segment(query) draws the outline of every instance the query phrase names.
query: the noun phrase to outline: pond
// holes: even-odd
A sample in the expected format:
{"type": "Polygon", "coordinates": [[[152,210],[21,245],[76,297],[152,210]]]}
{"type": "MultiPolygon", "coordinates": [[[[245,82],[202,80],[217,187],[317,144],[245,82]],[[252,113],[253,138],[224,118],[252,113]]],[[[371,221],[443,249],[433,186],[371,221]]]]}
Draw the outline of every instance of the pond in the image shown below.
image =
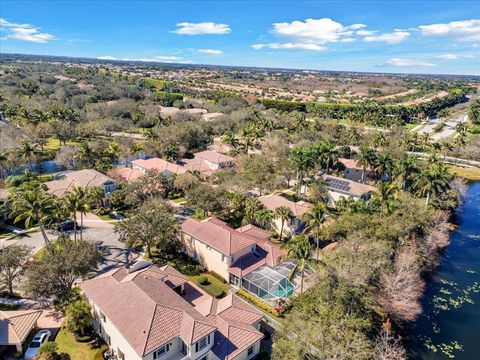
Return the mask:
{"type": "Polygon", "coordinates": [[[442,263],[430,277],[427,282],[427,288],[422,301],[424,311],[417,321],[409,332],[410,336],[407,346],[409,353],[409,358],[423,360],[452,359],[467,360],[480,359],[480,182],[470,184],[467,191],[465,203],[457,210],[456,217],[457,229],[451,235],[451,245],[444,251],[442,263]]]}

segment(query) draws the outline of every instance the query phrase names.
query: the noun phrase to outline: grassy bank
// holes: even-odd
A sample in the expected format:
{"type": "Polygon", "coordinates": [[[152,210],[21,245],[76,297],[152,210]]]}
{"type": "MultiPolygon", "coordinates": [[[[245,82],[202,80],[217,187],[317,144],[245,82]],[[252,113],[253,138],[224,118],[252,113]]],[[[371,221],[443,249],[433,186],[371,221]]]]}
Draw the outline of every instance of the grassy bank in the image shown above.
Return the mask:
{"type": "Polygon", "coordinates": [[[468,180],[476,181],[480,181],[480,169],[478,168],[472,168],[474,167],[469,168],[457,166],[449,166],[449,170],[455,175],[464,178],[468,180]]]}

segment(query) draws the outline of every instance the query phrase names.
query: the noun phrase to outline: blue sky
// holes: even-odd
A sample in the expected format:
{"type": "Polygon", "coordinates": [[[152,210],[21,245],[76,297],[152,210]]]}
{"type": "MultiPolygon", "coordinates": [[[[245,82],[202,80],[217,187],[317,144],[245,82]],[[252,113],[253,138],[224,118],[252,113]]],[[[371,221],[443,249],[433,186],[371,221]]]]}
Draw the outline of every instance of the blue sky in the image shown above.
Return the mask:
{"type": "Polygon", "coordinates": [[[480,1],[304,1],[113,1],[22,1],[2,0],[0,11],[1,22],[0,51],[7,53],[22,53],[116,59],[149,60],[153,61],[331,70],[455,74],[480,74],[480,1]]]}

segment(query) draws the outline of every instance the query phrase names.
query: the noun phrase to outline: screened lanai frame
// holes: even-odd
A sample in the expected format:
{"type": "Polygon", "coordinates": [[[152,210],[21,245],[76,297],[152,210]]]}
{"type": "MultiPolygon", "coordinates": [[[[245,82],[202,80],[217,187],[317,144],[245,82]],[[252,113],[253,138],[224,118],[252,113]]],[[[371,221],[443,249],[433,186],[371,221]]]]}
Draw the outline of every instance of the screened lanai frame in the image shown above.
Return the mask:
{"type": "Polygon", "coordinates": [[[252,294],[266,301],[273,301],[282,298],[287,298],[295,294],[295,285],[288,280],[288,276],[286,276],[277,271],[273,268],[267,265],[263,265],[242,278],[242,287],[252,294]]]}

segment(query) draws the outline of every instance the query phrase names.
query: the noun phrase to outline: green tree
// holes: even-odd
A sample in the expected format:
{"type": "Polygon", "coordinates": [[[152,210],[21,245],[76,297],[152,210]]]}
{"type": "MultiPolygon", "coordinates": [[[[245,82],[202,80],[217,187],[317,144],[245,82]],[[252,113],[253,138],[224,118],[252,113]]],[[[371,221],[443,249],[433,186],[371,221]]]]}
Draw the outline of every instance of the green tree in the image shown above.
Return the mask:
{"type": "Polygon", "coordinates": [[[31,255],[32,248],[27,246],[21,245],[10,245],[3,250],[0,254],[0,273],[1,283],[7,287],[10,295],[13,295],[13,282],[19,278],[23,275],[24,271],[23,263],[29,259],[31,255]]]}
{"type": "Polygon", "coordinates": [[[315,165],[315,159],[317,156],[316,152],[314,149],[306,147],[297,147],[292,150],[291,155],[291,163],[297,174],[297,196],[299,196],[303,182],[304,177],[315,165]]]}
{"type": "Polygon", "coordinates": [[[414,175],[420,171],[418,160],[417,158],[411,155],[405,154],[400,160],[397,164],[398,173],[401,177],[402,181],[402,187],[403,191],[406,191],[409,185],[412,181],[414,175]]]}
{"type": "Polygon", "coordinates": [[[279,241],[281,242],[283,237],[284,227],[285,223],[286,223],[290,222],[293,218],[293,214],[290,208],[289,208],[285,206],[280,206],[274,210],[275,217],[279,219],[281,223],[279,235],[279,241]]]}
{"type": "Polygon", "coordinates": [[[55,208],[55,200],[51,195],[47,193],[42,185],[40,185],[33,188],[23,187],[17,189],[12,195],[12,212],[9,216],[14,219],[14,223],[24,222],[26,228],[30,228],[34,225],[38,225],[40,229],[47,248],[50,244],[45,228],[45,223],[50,219],[55,208]]]}
{"type": "Polygon", "coordinates": [[[300,273],[301,281],[300,289],[300,293],[303,293],[304,281],[305,269],[308,263],[311,263],[310,258],[311,252],[313,251],[313,247],[309,240],[306,236],[302,235],[298,235],[289,240],[284,246],[287,250],[287,257],[295,259],[297,263],[292,271],[290,275],[290,280],[298,273],[300,273]]]}
{"type": "Polygon", "coordinates": [[[319,246],[321,233],[322,229],[325,225],[328,219],[334,215],[334,210],[323,203],[318,203],[309,211],[302,216],[306,224],[303,232],[310,234],[315,238],[316,242],[316,255],[317,261],[319,258],[319,246]]]}
{"type": "Polygon", "coordinates": [[[372,167],[375,163],[376,159],[376,155],[374,150],[365,145],[364,145],[359,148],[359,151],[354,157],[358,165],[362,167],[362,174],[361,181],[364,182],[365,180],[365,174],[366,170],[368,167],[372,167]]]}
{"type": "Polygon", "coordinates": [[[81,224],[80,225],[80,239],[83,240],[83,218],[86,213],[89,209],[89,199],[87,191],[82,187],[75,187],[72,192],[71,192],[65,197],[66,205],[74,219],[74,240],[78,239],[77,238],[77,213],[80,213],[81,224]]]}
{"type": "Polygon", "coordinates": [[[450,183],[451,175],[442,163],[439,163],[419,174],[416,180],[414,185],[420,195],[426,197],[425,207],[427,207],[429,203],[432,196],[437,197],[444,193],[450,189],[450,183]]]}
{"type": "Polygon", "coordinates": [[[23,140],[20,145],[20,146],[17,151],[18,155],[27,160],[28,160],[29,165],[29,169],[32,169],[33,165],[33,158],[36,152],[36,148],[35,147],[31,142],[27,140],[23,140]]]}
{"type": "Polygon", "coordinates": [[[66,309],[65,325],[68,330],[75,334],[85,335],[85,330],[90,327],[93,320],[91,307],[86,299],[82,296],[79,300],[77,300],[69,305],[66,309]]]}
{"type": "Polygon", "coordinates": [[[135,211],[134,215],[123,221],[116,223],[115,227],[115,231],[119,236],[119,240],[127,245],[127,247],[143,246],[146,250],[147,256],[151,258],[153,246],[159,254],[163,256],[172,256],[178,252],[180,245],[178,238],[178,224],[175,219],[171,214],[171,210],[166,203],[158,199],[152,198],[145,202],[135,211]]]}

